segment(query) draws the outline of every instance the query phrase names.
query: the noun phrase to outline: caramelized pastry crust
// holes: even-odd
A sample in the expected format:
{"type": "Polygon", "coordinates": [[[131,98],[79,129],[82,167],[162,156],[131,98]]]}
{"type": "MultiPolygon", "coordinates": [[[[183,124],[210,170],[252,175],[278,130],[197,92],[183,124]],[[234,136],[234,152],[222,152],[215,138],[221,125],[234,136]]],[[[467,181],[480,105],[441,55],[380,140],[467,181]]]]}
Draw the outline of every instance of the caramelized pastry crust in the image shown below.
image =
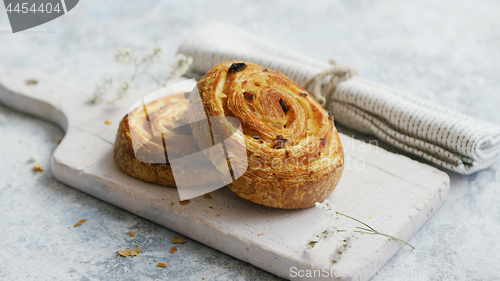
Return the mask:
{"type": "MultiPolygon", "coordinates": [[[[179,93],[158,99],[146,105],[135,109],[122,119],[119,126],[114,149],[114,159],[119,168],[131,176],[147,181],[168,186],[176,186],[172,171],[165,148],[164,143],[168,143],[170,149],[180,154],[178,155],[170,151],[169,156],[185,156],[199,151],[198,145],[193,138],[189,125],[179,126],[188,123],[184,121],[188,107],[188,100],[185,93],[179,93]]],[[[218,181],[220,176],[203,171],[209,166],[214,165],[206,158],[198,163],[190,165],[191,169],[183,173],[183,181],[194,186],[218,181]],[[192,176],[197,173],[202,173],[206,176],[202,179],[192,176]]]]}
{"type": "MultiPolygon", "coordinates": [[[[197,83],[206,116],[232,116],[240,121],[244,137],[233,139],[230,146],[246,146],[247,157],[233,157],[230,164],[233,170],[249,165],[244,174],[228,186],[234,192],[244,198],[266,206],[288,209],[294,209],[311,207],[316,202],[321,202],[329,196],[339,182],[343,169],[344,157],[342,145],[335,127],[333,118],[309,93],[285,76],[279,73],[248,62],[232,61],[217,65],[197,83]]],[[[212,133],[216,125],[218,131],[237,131],[231,121],[210,123],[212,133]]],[[[198,126],[191,126],[194,138],[200,143],[203,133],[198,126]]],[[[213,155],[206,155],[210,159],[218,158],[213,155]]],[[[194,104],[191,96],[190,107],[194,104]]],[[[227,151],[231,159],[231,150],[227,151]]]]}

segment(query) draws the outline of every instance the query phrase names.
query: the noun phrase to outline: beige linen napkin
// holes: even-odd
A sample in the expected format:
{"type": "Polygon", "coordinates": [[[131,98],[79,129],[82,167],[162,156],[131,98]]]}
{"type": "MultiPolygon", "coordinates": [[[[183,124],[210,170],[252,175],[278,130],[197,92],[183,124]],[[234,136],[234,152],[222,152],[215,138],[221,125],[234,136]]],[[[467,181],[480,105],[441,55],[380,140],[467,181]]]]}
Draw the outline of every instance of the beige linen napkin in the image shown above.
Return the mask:
{"type": "Polygon", "coordinates": [[[419,156],[447,169],[463,174],[470,174],[490,166],[500,156],[500,126],[481,121],[452,110],[413,96],[402,93],[380,84],[357,77],[355,70],[345,66],[338,65],[334,62],[326,63],[292,51],[267,41],[232,25],[219,23],[207,26],[196,31],[186,38],[178,52],[193,57],[194,61],[192,67],[193,71],[203,74],[219,63],[231,60],[246,60],[283,73],[310,92],[323,106],[332,112],[336,122],[352,129],[377,136],[381,140],[415,155],[419,156]]]}

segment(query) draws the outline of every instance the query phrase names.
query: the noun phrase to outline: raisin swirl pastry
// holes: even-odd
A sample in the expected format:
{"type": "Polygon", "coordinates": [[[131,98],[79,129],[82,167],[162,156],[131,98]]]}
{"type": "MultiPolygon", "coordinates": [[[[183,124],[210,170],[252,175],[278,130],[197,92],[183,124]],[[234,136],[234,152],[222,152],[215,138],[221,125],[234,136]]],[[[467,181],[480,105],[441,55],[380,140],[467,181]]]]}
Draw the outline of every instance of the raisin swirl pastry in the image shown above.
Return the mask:
{"type": "MultiPolygon", "coordinates": [[[[234,138],[231,147],[246,146],[247,157],[234,157],[230,164],[233,170],[249,165],[246,171],[232,183],[227,186],[239,196],[257,203],[275,208],[292,209],[306,208],[324,200],[332,193],[339,181],[343,170],[344,157],[342,145],[335,127],[333,118],[312,96],[290,79],[279,73],[248,62],[229,61],[215,66],[197,83],[202,104],[207,116],[230,116],[240,120],[244,138],[234,138]]],[[[225,131],[236,131],[232,122],[210,122],[211,131],[225,131]]],[[[191,126],[194,138],[199,142],[205,132],[193,122],[191,126]]],[[[190,111],[197,108],[192,108],[194,95],[190,97],[190,111]]],[[[217,159],[217,155],[206,155],[211,160],[217,159]]],[[[229,158],[232,152],[228,150],[229,158]]]]}
{"type": "MultiPolygon", "coordinates": [[[[165,148],[164,143],[168,143],[170,148],[180,153],[178,156],[185,156],[199,151],[199,147],[193,138],[189,125],[178,126],[185,123],[188,106],[187,93],[179,93],[158,99],[144,106],[136,108],[121,120],[115,141],[114,154],[114,159],[118,167],[131,176],[147,181],[168,186],[176,186],[173,174],[165,148]]],[[[190,162],[190,170],[185,172],[180,180],[194,186],[218,181],[220,176],[209,172],[203,172],[206,167],[214,165],[206,158],[193,165],[190,162]],[[202,173],[206,176],[202,180],[198,177],[192,177],[193,173],[202,173]]],[[[177,156],[173,153],[169,153],[170,156],[177,156]]]]}

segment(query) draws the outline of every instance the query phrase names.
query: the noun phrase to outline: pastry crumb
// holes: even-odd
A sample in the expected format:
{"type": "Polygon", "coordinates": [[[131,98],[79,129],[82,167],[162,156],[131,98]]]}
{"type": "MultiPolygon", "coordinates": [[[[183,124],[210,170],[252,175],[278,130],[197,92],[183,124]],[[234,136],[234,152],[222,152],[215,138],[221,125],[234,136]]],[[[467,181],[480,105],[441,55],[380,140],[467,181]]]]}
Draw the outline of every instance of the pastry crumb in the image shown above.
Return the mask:
{"type": "Polygon", "coordinates": [[[190,203],[190,200],[184,200],[179,202],[181,206],[182,205],[186,205],[190,203]]]}
{"type": "Polygon", "coordinates": [[[43,172],[44,170],[44,169],[40,164],[36,163],[35,163],[33,167],[33,170],[36,172],[43,172]]]}
{"type": "Polygon", "coordinates": [[[110,104],[114,103],[114,100],[107,100],[107,103],[110,104]]]}
{"type": "Polygon", "coordinates": [[[176,252],[177,250],[177,248],[176,247],[172,247],[170,251],[171,254],[172,252],[172,254],[176,252]]]}
{"type": "Polygon", "coordinates": [[[131,231],[129,231],[129,233],[131,237],[135,237],[135,233],[134,233],[131,231]]]}
{"type": "Polygon", "coordinates": [[[85,230],[84,233],[87,233],[87,230],[85,230]]]}
{"type": "Polygon", "coordinates": [[[211,195],[208,193],[204,195],[203,198],[208,199],[212,199],[211,195]]]}
{"type": "Polygon", "coordinates": [[[29,162],[36,162],[36,161],[38,158],[38,156],[34,154],[32,154],[29,159],[29,162]]]}
{"type": "Polygon", "coordinates": [[[135,227],[135,229],[139,229],[139,227],[135,227]]]}
{"type": "Polygon", "coordinates": [[[139,247],[138,246],[136,250],[131,249],[127,249],[121,250],[117,252],[118,255],[123,257],[132,256],[132,257],[136,256],[140,253],[142,249],[139,247]]]}
{"type": "Polygon", "coordinates": [[[261,233],[257,234],[257,236],[261,236],[265,234],[264,233],[261,233]]]}
{"type": "Polygon", "coordinates": [[[87,221],[86,219],[83,219],[81,220],[74,225],[74,227],[77,227],[81,225],[87,221]]]}
{"type": "Polygon", "coordinates": [[[108,125],[112,124],[112,121],[110,120],[106,120],[104,123],[108,125]]]}
{"type": "Polygon", "coordinates": [[[206,278],[208,277],[204,276],[203,275],[202,280],[206,280],[206,278]]]}
{"type": "Polygon", "coordinates": [[[172,202],[169,204],[173,206],[174,204],[174,202],[172,202]]]}
{"type": "Polygon", "coordinates": [[[186,240],[184,238],[180,237],[172,237],[172,243],[177,244],[185,244],[186,242],[186,240]]]}
{"type": "Polygon", "coordinates": [[[29,79],[25,81],[26,85],[34,85],[38,84],[38,81],[33,79],[29,79]]]}
{"type": "Polygon", "coordinates": [[[59,140],[57,143],[58,146],[62,141],[63,140],[59,140]]]}
{"type": "Polygon", "coordinates": [[[166,267],[168,266],[164,263],[158,263],[156,267],[168,268],[166,267]]]}

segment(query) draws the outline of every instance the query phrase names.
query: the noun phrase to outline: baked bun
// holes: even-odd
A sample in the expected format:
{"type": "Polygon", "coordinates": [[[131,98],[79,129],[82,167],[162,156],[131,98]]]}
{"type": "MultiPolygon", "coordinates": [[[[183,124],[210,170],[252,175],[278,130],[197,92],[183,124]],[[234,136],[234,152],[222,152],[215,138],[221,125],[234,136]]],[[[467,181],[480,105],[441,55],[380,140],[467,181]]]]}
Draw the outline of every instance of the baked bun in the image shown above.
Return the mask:
{"type": "MultiPolygon", "coordinates": [[[[191,133],[190,127],[185,119],[188,106],[188,93],[179,93],[161,98],[131,111],[120,123],[114,147],[114,159],[119,168],[129,175],[147,181],[168,186],[176,186],[168,156],[179,157],[190,155],[200,150],[191,133]],[[167,155],[164,143],[168,143],[169,151],[167,155]]],[[[215,174],[206,168],[214,165],[207,158],[203,157],[197,163],[189,163],[190,171],[176,171],[177,180],[181,180],[185,184],[192,186],[203,185],[219,181],[220,175],[215,174]],[[193,174],[203,174],[205,177],[193,177],[193,174]]],[[[177,162],[178,167],[186,166],[177,162]]]]}
{"type": "MultiPolygon", "coordinates": [[[[321,202],[329,196],[339,182],[343,169],[344,157],[342,145],[335,127],[333,117],[306,91],[284,75],[248,62],[230,61],[214,66],[198,83],[200,97],[206,116],[230,116],[240,121],[243,132],[242,138],[232,138],[230,143],[225,143],[232,148],[227,150],[230,160],[230,167],[233,171],[245,167],[246,171],[232,183],[228,185],[231,190],[241,197],[260,204],[276,208],[295,209],[311,207],[317,202],[321,202]],[[247,157],[232,156],[232,151],[240,151],[241,146],[246,150],[247,157]]],[[[220,120],[220,122],[210,122],[211,132],[218,131],[236,132],[239,128],[234,128],[234,122],[220,120]]],[[[192,123],[191,127],[194,138],[198,143],[203,142],[206,132],[196,123],[192,123]]],[[[195,112],[196,95],[190,95],[190,112],[195,112]]],[[[217,155],[206,155],[218,168],[217,155]]]]}

